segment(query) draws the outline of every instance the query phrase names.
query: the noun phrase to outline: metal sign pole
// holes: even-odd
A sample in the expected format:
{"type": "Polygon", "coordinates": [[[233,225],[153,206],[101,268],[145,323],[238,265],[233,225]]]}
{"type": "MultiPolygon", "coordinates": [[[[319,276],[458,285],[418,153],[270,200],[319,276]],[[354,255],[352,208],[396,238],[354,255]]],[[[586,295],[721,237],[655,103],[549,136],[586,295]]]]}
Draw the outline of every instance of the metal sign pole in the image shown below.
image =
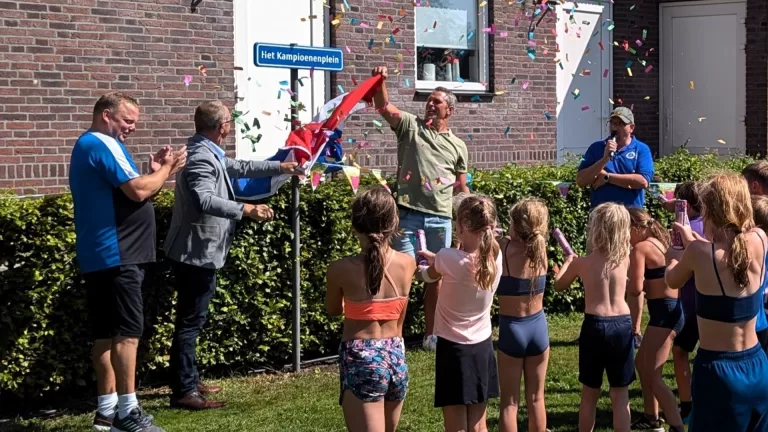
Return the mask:
{"type": "MultiPolygon", "coordinates": [[[[291,184],[292,186],[292,209],[293,255],[293,288],[292,292],[293,298],[293,372],[300,372],[301,351],[300,336],[300,226],[300,212],[299,207],[300,199],[299,176],[293,176],[291,184]]],[[[299,100],[298,91],[298,69],[292,68],[290,71],[290,84],[292,93],[293,103],[291,109],[291,130],[295,130],[299,128],[298,123],[298,104],[299,100]]]]}
{"type": "MultiPolygon", "coordinates": [[[[291,131],[299,129],[299,90],[298,69],[304,69],[319,71],[339,72],[343,70],[344,60],[343,52],[340,48],[301,46],[295,44],[285,45],[257,42],[254,46],[254,65],[258,67],[273,67],[290,69],[290,86],[292,94],[291,123],[291,131]]],[[[300,338],[300,242],[299,179],[296,175],[292,177],[292,204],[291,211],[293,242],[293,285],[292,289],[293,303],[293,372],[300,372],[301,351],[300,338]]]]}

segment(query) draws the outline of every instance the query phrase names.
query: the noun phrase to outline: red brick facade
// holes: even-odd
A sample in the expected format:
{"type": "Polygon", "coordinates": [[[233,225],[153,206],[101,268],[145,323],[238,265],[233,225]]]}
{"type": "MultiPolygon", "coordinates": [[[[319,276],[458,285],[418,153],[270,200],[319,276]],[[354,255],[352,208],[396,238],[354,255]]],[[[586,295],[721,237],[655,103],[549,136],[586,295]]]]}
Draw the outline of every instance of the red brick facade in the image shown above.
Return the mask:
{"type": "MultiPolygon", "coordinates": [[[[189,0],[144,0],[122,1],[100,0],[0,0],[0,189],[12,189],[21,194],[50,193],[66,189],[69,153],[76,137],[90,125],[93,102],[105,92],[121,90],[137,96],[143,106],[139,129],[126,143],[136,161],[145,164],[147,154],[163,145],[181,145],[192,132],[193,108],[203,99],[219,99],[234,103],[234,37],[232,0],[204,0],[193,14],[189,0]],[[208,77],[203,77],[196,67],[206,65],[208,77]],[[187,89],[184,84],[185,74],[194,78],[187,89]]],[[[520,7],[505,0],[488,0],[489,23],[496,23],[497,34],[490,36],[489,92],[477,103],[469,95],[461,96],[451,127],[467,144],[472,167],[489,168],[512,162],[529,163],[556,159],[556,111],[555,14],[551,13],[536,30],[537,56],[533,61],[526,54],[528,21],[520,17],[520,7]],[[543,113],[548,110],[554,116],[549,121],[543,113]]],[[[397,53],[404,55],[401,75],[392,74],[389,84],[391,101],[402,109],[421,115],[425,98],[414,93],[416,66],[413,55],[415,28],[413,0],[348,0],[351,9],[342,12],[342,0],[329,1],[331,21],[339,14],[339,25],[330,31],[332,46],[347,47],[345,71],[331,76],[331,92],[337,94],[339,85],[346,90],[369,75],[372,67],[385,64],[391,70],[399,68],[397,53]],[[398,27],[395,44],[382,43],[398,27]],[[351,18],[370,24],[367,29],[351,23],[351,18]]],[[[747,0],[747,151],[765,154],[768,130],[768,1],[747,0]]],[[[623,66],[630,54],[614,47],[614,94],[628,106],[633,104],[641,137],[657,152],[659,143],[658,68],[626,78],[623,66]]],[[[623,2],[614,3],[615,40],[635,40],[645,27],[648,31],[645,46],[657,48],[646,58],[649,63],[658,66],[659,0],[638,0],[631,11],[623,2]]],[[[345,136],[373,143],[361,164],[393,170],[396,166],[395,138],[385,126],[380,134],[372,123],[379,115],[372,112],[353,117],[347,124],[345,136]]],[[[235,150],[231,139],[226,150],[235,150]]]]}
{"type": "MultiPolygon", "coordinates": [[[[659,54],[659,4],[668,0],[640,0],[630,4],[615,2],[614,17],[615,22],[614,39],[620,43],[625,40],[631,42],[640,38],[643,29],[647,29],[647,36],[642,50],[643,58],[654,67],[649,73],[637,72],[629,77],[624,66],[628,60],[635,60],[634,56],[620,48],[614,48],[614,94],[616,99],[621,98],[625,106],[634,105],[634,113],[639,135],[651,148],[654,154],[658,154],[659,148],[659,54]],[[655,48],[647,57],[643,55],[650,48],[655,48]],[[645,100],[645,96],[650,96],[650,100],[645,100]]],[[[764,0],[747,0],[746,31],[747,42],[746,61],[746,86],[745,90],[747,111],[746,122],[746,149],[748,153],[766,155],[768,149],[768,3],[764,0]]]]}
{"type": "MultiPolygon", "coordinates": [[[[556,102],[555,39],[551,31],[555,24],[555,15],[551,11],[536,31],[537,52],[535,60],[531,60],[526,53],[528,20],[520,18],[518,26],[514,26],[515,17],[519,15],[520,8],[505,1],[488,1],[489,22],[497,25],[497,35],[490,37],[490,96],[479,102],[471,102],[471,96],[460,96],[459,103],[450,125],[454,133],[467,143],[470,165],[479,168],[497,167],[511,162],[524,163],[550,161],[556,159],[556,122],[554,115],[556,102]],[[548,41],[549,54],[543,55],[545,35],[548,41]],[[553,119],[547,120],[544,114],[548,105],[553,119]],[[526,81],[530,83],[526,91],[521,88],[526,81]],[[508,32],[507,37],[501,37],[500,32],[508,32]]],[[[393,0],[386,2],[370,0],[348,1],[352,9],[343,14],[340,1],[331,11],[331,16],[342,15],[341,24],[331,32],[331,45],[339,47],[348,46],[353,52],[345,55],[345,72],[334,75],[331,87],[336,92],[337,84],[346,89],[353,86],[353,77],[358,81],[369,77],[373,66],[384,65],[391,71],[399,68],[397,53],[402,54],[404,66],[399,77],[392,73],[388,84],[391,102],[401,109],[419,115],[423,114],[425,99],[415,95],[416,67],[414,58],[415,32],[424,30],[415,28],[413,0],[393,0]],[[400,28],[395,36],[396,44],[382,43],[396,28],[400,28]],[[351,18],[370,25],[368,29],[350,23],[351,18]],[[371,39],[375,42],[372,50],[367,47],[371,39]],[[382,29],[376,29],[379,20],[384,23],[382,29]],[[405,78],[411,82],[406,88],[405,78]],[[392,24],[387,17],[393,17],[392,24]]],[[[351,118],[345,128],[345,136],[361,140],[367,131],[367,140],[373,144],[369,151],[371,158],[360,162],[391,170],[396,168],[396,141],[393,133],[385,126],[381,135],[371,121],[380,117],[374,111],[351,118]]]]}
{"type": "Polygon", "coordinates": [[[63,190],[68,184],[68,162],[74,140],[90,125],[93,105],[98,97],[107,92],[121,90],[138,97],[142,106],[139,128],[127,143],[137,163],[146,164],[147,154],[163,145],[182,145],[193,130],[192,115],[197,104],[204,99],[233,100],[234,94],[232,1],[205,0],[192,14],[189,0],[142,0],[120,1],[85,0],[36,0],[14,1],[0,0],[0,189],[13,189],[19,194],[51,193],[63,190]],[[208,76],[203,78],[197,68],[205,64],[208,76]],[[194,79],[187,89],[184,83],[185,74],[194,79]]]}

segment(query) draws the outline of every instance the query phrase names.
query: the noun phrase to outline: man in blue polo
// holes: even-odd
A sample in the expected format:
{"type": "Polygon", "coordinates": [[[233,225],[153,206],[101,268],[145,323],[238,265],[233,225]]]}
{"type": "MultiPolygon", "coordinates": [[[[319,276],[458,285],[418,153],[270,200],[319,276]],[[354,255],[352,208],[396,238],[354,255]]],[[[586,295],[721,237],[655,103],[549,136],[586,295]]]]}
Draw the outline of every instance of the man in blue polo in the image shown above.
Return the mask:
{"type": "Polygon", "coordinates": [[[645,203],[645,192],[654,174],[654,167],[651,152],[648,146],[633,135],[635,129],[634,116],[630,109],[621,106],[612,112],[610,119],[611,137],[591,144],[584,156],[578,169],[576,181],[580,187],[591,187],[591,208],[606,202],[616,202],[629,207],[642,207],[645,203]]]}
{"type": "Polygon", "coordinates": [[[139,116],[139,102],[131,96],[120,93],[109,93],[99,98],[94,107],[91,127],[78,138],[73,148],[70,162],[69,181],[73,199],[76,240],[76,258],[85,282],[88,312],[94,344],[92,358],[97,380],[98,407],[91,430],[119,432],[163,432],[153,421],[152,416],[144,413],[136,399],[135,384],[137,349],[144,325],[142,288],[148,265],[156,261],[156,233],[154,208],[149,198],[159,191],[170,176],[184,166],[186,159],[186,148],[176,151],[166,146],[150,158],[150,173],[142,176],[122,141],[135,131],[139,116]]]}

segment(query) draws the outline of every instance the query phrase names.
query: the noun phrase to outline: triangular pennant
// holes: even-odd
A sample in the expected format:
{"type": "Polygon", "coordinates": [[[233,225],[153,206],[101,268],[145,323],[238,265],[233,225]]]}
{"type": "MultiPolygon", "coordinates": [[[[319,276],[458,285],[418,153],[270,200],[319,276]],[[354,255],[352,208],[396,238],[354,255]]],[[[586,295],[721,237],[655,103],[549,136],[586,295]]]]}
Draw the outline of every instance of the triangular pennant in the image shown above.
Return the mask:
{"type": "Polygon", "coordinates": [[[360,169],[350,166],[343,166],[343,170],[351,186],[354,193],[356,194],[359,186],[360,178],[360,169]]]}
{"type": "Polygon", "coordinates": [[[386,188],[387,190],[391,192],[390,188],[388,186],[387,181],[383,179],[382,174],[380,169],[371,169],[371,172],[380,184],[386,188]]]}
{"type": "Polygon", "coordinates": [[[313,171],[311,174],[311,185],[313,192],[316,189],[320,182],[322,177],[322,173],[317,171],[313,171]]]}
{"type": "Polygon", "coordinates": [[[561,182],[557,184],[557,186],[561,194],[564,198],[566,197],[570,188],[571,184],[570,182],[561,182]]]}

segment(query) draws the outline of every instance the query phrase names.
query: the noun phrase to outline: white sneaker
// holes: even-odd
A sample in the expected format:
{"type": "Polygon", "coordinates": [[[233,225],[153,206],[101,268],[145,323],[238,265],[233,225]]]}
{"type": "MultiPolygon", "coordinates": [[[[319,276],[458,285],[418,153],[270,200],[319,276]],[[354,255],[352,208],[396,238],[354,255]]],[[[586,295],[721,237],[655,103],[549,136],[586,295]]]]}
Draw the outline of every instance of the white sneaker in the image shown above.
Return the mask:
{"type": "Polygon", "coordinates": [[[428,336],[424,338],[422,346],[425,350],[433,352],[436,351],[437,337],[438,336],[432,335],[428,335],[428,336]]]}

